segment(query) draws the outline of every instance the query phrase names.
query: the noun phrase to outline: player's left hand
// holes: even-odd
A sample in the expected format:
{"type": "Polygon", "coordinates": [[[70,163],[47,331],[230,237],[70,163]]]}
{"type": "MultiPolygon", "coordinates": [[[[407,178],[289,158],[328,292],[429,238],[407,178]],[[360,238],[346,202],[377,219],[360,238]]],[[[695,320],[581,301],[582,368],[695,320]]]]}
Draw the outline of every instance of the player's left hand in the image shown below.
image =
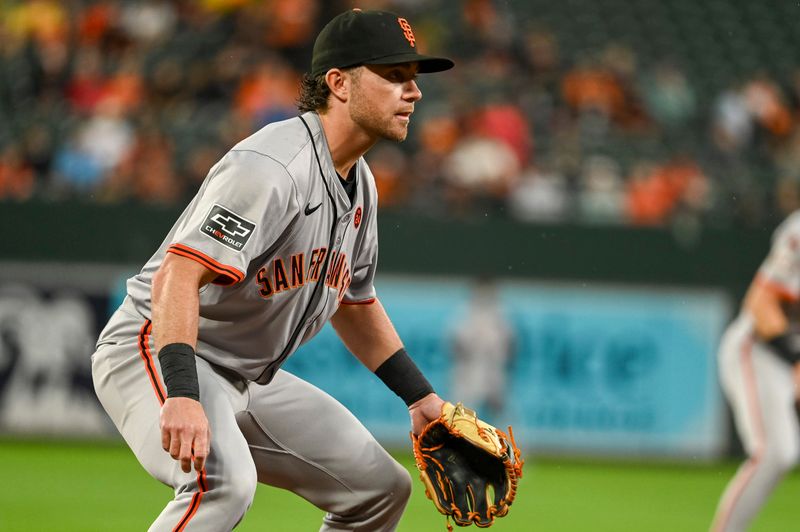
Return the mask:
{"type": "Polygon", "coordinates": [[[432,421],[438,419],[441,415],[444,402],[437,394],[431,393],[409,406],[409,411],[411,422],[413,435],[419,435],[426,425],[432,421]]]}

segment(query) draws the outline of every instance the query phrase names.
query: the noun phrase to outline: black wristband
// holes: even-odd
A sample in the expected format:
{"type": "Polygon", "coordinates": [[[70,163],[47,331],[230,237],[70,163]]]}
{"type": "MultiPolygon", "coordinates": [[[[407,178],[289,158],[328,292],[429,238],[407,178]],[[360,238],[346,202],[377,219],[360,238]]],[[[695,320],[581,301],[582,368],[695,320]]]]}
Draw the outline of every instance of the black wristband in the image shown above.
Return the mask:
{"type": "Polygon", "coordinates": [[[196,355],[193,347],[184,343],[171,343],[160,349],[158,356],[168,397],[186,397],[199,401],[199,386],[196,365],[196,355]]]}
{"type": "Polygon", "coordinates": [[[774,353],[791,364],[795,364],[800,362],[800,333],[794,332],[785,332],[767,341],[766,344],[771,347],[774,353]]]}
{"type": "Polygon", "coordinates": [[[401,348],[380,365],[374,372],[383,382],[409,406],[418,400],[433,392],[433,388],[407,353],[405,349],[401,348]]]}

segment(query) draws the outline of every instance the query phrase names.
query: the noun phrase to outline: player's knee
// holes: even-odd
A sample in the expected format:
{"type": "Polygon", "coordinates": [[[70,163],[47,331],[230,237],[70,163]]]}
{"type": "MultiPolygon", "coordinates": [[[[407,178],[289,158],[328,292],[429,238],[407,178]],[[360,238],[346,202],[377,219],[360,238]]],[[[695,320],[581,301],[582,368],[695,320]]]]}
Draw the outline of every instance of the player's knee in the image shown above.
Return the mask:
{"type": "Polygon", "coordinates": [[[218,487],[220,494],[225,501],[226,506],[232,511],[243,515],[251,505],[255,495],[257,483],[257,477],[255,467],[251,470],[241,470],[226,476],[220,483],[218,487]]]}
{"type": "Polygon", "coordinates": [[[412,480],[408,471],[398,463],[396,461],[392,470],[392,474],[389,474],[384,477],[383,491],[386,496],[404,506],[410,497],[412,488],[412,480]]]}
{"type": "Polygon", "coordinates": [[[768,446],[764,456],[764,461],[767,466],[774,470],[779,474],[783,474],[793,469],[800,459],[800,446],[792,444],[786,444],[784,445],[774,445],[768,446]]]}
{"type": "Polygon", "coordinates": [[[394,460],[388,460],[368,476],[371,480],[370,485],[364,487],[363,496],[372,501],[368,504],[384,508],[401,508],[405,506],[411,494],[412,483],[410,475],[404,467],[394,460]]]}

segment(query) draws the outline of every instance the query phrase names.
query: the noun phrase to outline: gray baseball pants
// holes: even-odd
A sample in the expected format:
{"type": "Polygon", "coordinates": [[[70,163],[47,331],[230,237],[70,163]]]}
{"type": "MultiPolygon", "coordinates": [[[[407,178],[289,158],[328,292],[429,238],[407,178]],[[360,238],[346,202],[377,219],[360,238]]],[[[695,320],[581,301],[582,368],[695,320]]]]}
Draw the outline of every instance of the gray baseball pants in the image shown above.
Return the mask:
{"type": "Polygon", "coordinates": [[[719,354],[719,369],[722,386],[732,408],[737,429],[748,457],[728,484],[719,503],[712,528],[713,532],[742,532],[746,530],[784,475],[795,466],[800,458],[800,428],[795,407],[795,387],[791,365],[778,357],[768,348],[755,339],[751,321],[745,316],[741,316],[731,324],[722,338],[719,354]]]}
{"type": "Polygon", "coordinates": [[[159,422],[160,409],[165,394],[158,361],[152,352],[153,347],[147,323],[117,311],[113,336],[106,338],[92,357],[93,381],[98,398],[138,460],[153,477],[174,488],[175,495],[150,527],[151,531],[200,531],[217,532],[234,529],[251,505],[258,482],[290,490],[326,512],[320,531],[395,531],[411,492],[411,481],[408,472],[389,455],[359,421],[347,409],[326,393],[299,378],[281,370],[269,385],[260,385],[227,375],[198,356],[197,363],[201,400],[211,428],[211,447],[204,471],[187,473],[162,449],[159,422]]]}

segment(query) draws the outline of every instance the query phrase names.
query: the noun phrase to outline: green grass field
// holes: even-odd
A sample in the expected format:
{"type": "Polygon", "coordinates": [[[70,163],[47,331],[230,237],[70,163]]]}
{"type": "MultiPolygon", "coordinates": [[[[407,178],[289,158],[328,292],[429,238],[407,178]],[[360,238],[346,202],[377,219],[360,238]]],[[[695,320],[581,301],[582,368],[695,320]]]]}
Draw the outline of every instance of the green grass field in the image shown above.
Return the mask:
{"type": "MultiPolygon", "coordinates": [[[[710,466],[686,466],[619,463],[598,463],[528,458],[518,498],[508,516],[498,521],[492,529],[501,532],[522,531],[665,532],[706,531],[719,494],[737,466],[733,463],[710,466]]],[[[103,444],[0,441],[0,531],[58,531],[144,531],[171,495],[171,490],[149,477],[138,464],[128,449],[120,444],[103,444]]],[[[322,512],[290,493],[260,485],[254,504],[237,531],[304,532],[318,530],[322,512]]],[[[800,512],[796,501],[800,488],[800,478],[794,473],[778,488],[752,530],[782,532],[795,529],[800,512]]],[[[425,497],[420,482],[416,480],[412,500],[399,528],[400,532],[445,531],[444,520],[425,497]]],[[[399,457],[417,479],[410,454],[399,457]]]]}

